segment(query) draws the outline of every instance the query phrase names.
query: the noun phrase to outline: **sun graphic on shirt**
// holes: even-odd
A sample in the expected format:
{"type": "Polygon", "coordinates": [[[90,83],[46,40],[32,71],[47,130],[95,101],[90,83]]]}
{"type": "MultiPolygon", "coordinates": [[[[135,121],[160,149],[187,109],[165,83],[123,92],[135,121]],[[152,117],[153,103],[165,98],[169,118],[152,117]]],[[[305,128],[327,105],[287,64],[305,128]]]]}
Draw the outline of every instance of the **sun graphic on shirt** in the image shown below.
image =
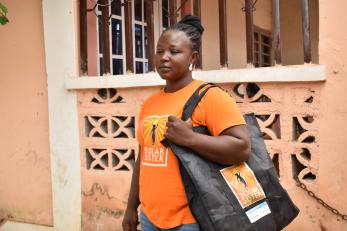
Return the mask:
{"type": "Polygon", "coordinates": [[[142,132],[144,139],[144,141],[146,145],[155,146],[159,146],[161,140],[164,139],[164,134],[166,130],[166,125],[168,118],[168,116],[150,116],[152,117],[148,117],[144,118],[142,125],[142,132]]]}
{"type": "Polygon", "coordinates": [[[240,164],[240,165],[229,168],[222,170],[223,175],[229,183],[235,189],[241,189],[249,187],[253,187],[256,183],[256,180],[251,170],[247,168],[244,164],[240,164]]]}

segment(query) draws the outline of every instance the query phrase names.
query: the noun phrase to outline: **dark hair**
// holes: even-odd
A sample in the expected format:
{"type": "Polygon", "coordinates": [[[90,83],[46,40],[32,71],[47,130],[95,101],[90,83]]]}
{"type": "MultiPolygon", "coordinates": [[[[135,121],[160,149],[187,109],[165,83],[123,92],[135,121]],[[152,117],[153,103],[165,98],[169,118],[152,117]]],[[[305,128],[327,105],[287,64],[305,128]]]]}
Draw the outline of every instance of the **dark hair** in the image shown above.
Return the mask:
{"type": "Polygon", "coordinates": [[[201,36],[204,30],[199,17],[188,14],[189,15],[184,16],[180,21],[172,25],[165,30],[165,32],[169,30],[176,30],[184,32],[190,39],[193,45],[192,49],[194,50],[192,51],[199,51],[199,50],[201,43],[201,36]]]}

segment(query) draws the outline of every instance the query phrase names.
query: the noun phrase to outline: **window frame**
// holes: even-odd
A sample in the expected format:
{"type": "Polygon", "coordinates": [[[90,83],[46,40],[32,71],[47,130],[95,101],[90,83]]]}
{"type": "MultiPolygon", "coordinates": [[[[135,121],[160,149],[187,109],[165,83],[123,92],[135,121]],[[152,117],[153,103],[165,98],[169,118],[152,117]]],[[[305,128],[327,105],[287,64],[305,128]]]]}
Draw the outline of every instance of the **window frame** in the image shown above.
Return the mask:
{"type": "Polygon", "coordinates": [[[135,74],[139,74],[142,72],[138,73],[136,71],[136,62],[141,62],[142,64],[142,68],[143,72],[141,73],[147,73],[148,71],[148,59],[145,54],[148,54],[148,48],[146,48],[145,32],[145,28],[147,28],[147,25],[145,17],[145,1],[147,0],[141,0],[141,14],[142,20],[140,21],[135,19],[135,1],[132,1],[132,11],[133,9],[132,15],[133,39],[133,50],[134,64],[133,62],[134,68],[134,72],[135,74]],[[141,41],[142,39],[142,58],[140,58],[136,57],[136,46],[135,41],[136,43],[135,34],[135,27],[136,25],[140,25],[142,30],[141,41]],[[146,63],[147,65],[147,72],[146,69],[146,63]]]}
{"type": "Polygon", "coordinates": [[[256,68],[261,67],[269,67],[274,65],[274,60],[273,41],[273,36],[271,31],[269,30],[264,29],[258,26],[254,25],[253,28],[253,63],[256,68]],[[270,51],[267,56],[269,56],[270,62],[265,65],[264,64],[263,58],[264,54],[263,45],[269,47],[269,51],[270,51]],[[267,36],[269,40],[269,44],[263,43],[263,36],[267,36]],[[255,36],[255,34],[258,34],[258,41],[256,41],[255,36]],[[256,48],[256,44],[258,44],[258,51],[256,48]],[[258,61],[256,61],[256,54],[258,57],[258,61]]]}
{"type": "MultiPolygon", "coordinates": [[[[125,60],[126,58],[125,53],[126,55],[125,37],[124,28],[125,28],[124,11],[124,7],[121,7],[121,16],[113,14],[111,15],[109,23],[110,23],[109,30],[109,35],[110,39],[109,40],[110,56],[111,60],[110,61],[110,72],[113,76],[113,59],[122,59],[123,61],[123,74],[125,74],[124,70],[126,70],[126,64],[125,60]],[[114,55],[112,51],[112,19],[117,19],[121,21],[122,29],[122,55],[114,55]]],[[[100,21],[99,17],[101,17],[101,12],[97,6],[96,8],[96,13],[97,21],[96,26],[97,56],[97,72],[99,76],[102,76],[100,67],[101,65],[100,59],[103,59],[103,55],[101,50],[100,49],[100,41],[99,39],[100,27],[99,25],[100,21]]],[[[111,7],[111,3],[108,7],[109,7],[109,12],[112,13],[111,7]]]]}
{"type": "MultiPolygon", "coordinates": [[[[111,4],[109,4],[109,11],[111,15],[109,23],[110,23],[109,30],[110,63],[110,73],[112,76],[114,71],[113,68],[113,59],[118,59],[122,60],[122,74],[116,74],[118,75],[122,75],[126,74],[126,54],[125,29],[125,23],[124,6],[121,7],[121,16],[112,13],[112,9],[111,4]],[[121,21],[122,31],[122,55],[117,55],[113,54],[112,49],[112,19],[117,19],[121,21]]],[[[145,17],[145,0],[141,0],[142,20],[140,21],[135,19],[135,1],[131,1],[132,7],[132,28],[133,34],[132,38],[134,63],[133,61],[134,74],[140,74],[136,72],[136,62],[142,62],[142,67],[143,73],[148,73],[148,56],[146,59],[146,54],[148,51],[146,47],[145,33],[144,29],[147,28],[147,23],[145,17]],[[143,50],[142,58],[136,57],[135,30],[135,25],[140,25],[142,29],[142,52],[143,50]]],[[[163,0],[153,1],[154,17],[155,17],[154,24],[154,42],[156,43],[159,38],[161,33],[166,29],[163,25],[163,21],[164,19],[162,7],[163,7],[163,0]]],[[[97,70],[98,75],[101,76],[101,59],[103,59],[103,55],[100,49],[100,42],[99,35],[100,31],[99,18],[96,19],[96,43],[97,41],[96,50],[97,58],[96,62],[97,70]]],[[[101,12],[97,6],[95,12],[97,17],[101,17],[101,12]]],[[[169,13],[169,0],[168,1],[168,6],[167,10],[169,13]]],[[[170,22],[168,18],[168,26],[170,26],[170,22]]],[[[109,0],[109,3],[111,3],[112,0],[109,0]]]]}

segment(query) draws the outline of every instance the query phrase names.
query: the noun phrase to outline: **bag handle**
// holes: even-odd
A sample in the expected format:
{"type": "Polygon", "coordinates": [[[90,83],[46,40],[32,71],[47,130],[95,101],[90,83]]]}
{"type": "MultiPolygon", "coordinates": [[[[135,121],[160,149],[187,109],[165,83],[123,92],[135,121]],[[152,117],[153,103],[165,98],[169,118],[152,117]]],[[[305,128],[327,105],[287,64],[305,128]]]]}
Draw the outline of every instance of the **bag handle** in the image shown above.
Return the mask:
{"type": "Polygon", "coordinates": [[[217,87],[216,85],[209,83],[204,83],[199,86],[184,105],[182,114],[181,119],[184,121],[188,120],[192,115],[196,107],[201,100],[210,88],[217,87]],[[199,93],[201,89],[202,89],[205,88],[201,93],[199,93]]]}
{"type": "MultiPolygon", "coordinates": [[[[185,104],[183,108],[183,110],[181,118],[184,121],[188,120],[192,115],[196,107],[203,97],[207,92],[210,88],[217,87],[217,86],[211,83],[204,83],[200,85],[190,97],[185,104]],[[198,92],[204,88],[206,88],[200,93],[198,92]]],[[[168,139],[164,138],[164,139],[160,141],[165,147],[169,147],[169,143],[168,139]]]]}

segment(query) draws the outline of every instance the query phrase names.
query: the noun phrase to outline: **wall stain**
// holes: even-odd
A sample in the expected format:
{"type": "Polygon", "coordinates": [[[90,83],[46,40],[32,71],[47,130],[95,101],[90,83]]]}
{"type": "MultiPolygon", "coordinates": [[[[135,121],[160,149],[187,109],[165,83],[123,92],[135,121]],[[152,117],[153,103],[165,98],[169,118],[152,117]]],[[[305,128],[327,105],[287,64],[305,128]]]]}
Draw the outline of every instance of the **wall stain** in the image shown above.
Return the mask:
{"type": "Polygon", "coordinates": [[[101,209],[91,210],[87,212],[83,212],[82,217],[82,230],[89,231],[106,231],[110,230],[119,231],[123,230],[121,225],[122,219],[124,215],[125,210],[114,210],[106,208],[107,209],[101,209]]]}
{"type": "Polygon", "coordinates": [[[106,189],[98,183],[94,183],[89,191],[87,192],[82,191],[82,195],[86,197],[89,197],[94,196],[98,193],[103,196],[105,196],[110,200],[115,199],[120,201],[126,204],[127,202],[123,200],[110,195],[107,189],[106,189]]]}
{"type": "Polygon", "coordinates": [[[62,185],[60,186],[66,186],[67,182],[66,175],[67,170],[67,166],[65,165],[61,159],[61,158],[58,153],[54,153],[51,155],[56,156],[57,173],[58,183],[62,185]]]}
{"type": "Polygon", "coordinates": [[[327,228],[323,225],[321,221],[319,219],[319,226],[321,231],[327,231],[327,228]]]}

